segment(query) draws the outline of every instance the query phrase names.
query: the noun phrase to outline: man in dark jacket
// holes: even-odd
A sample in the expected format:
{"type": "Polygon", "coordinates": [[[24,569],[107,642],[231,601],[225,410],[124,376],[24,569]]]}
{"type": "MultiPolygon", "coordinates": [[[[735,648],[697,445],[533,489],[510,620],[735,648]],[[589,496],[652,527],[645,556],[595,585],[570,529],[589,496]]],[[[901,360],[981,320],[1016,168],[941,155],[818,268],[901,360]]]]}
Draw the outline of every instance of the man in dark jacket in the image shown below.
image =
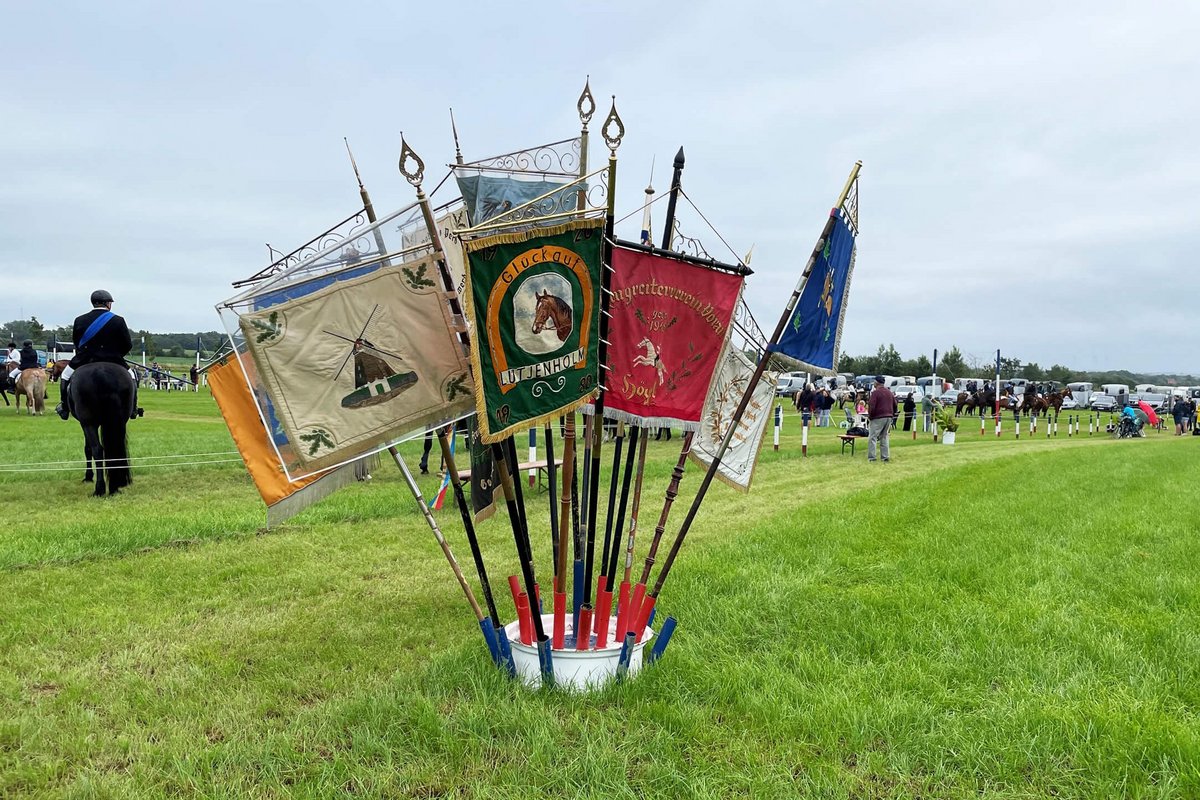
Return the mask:
{"type": "MultiPolygon", "coordinates": [[[[102,289],[93,292],[90,299],[93,307],[91,311],[76,318],[73,324],[73,339],[75,346],[75,353],[61,377],[61,392],[62,400],[55,410],[63,420],[69,419],[71,408],[69,388],[70,378],[75,369],[89,363],[109,362],[126,366],[125,356],[133,349],[131,335],[124,319],[110,312],[114,297],[107,291],[102,289]]],[[[131,380],[134,384],[134,410],[131,417],[141,416],[142,409],[136,407],[136,382],[131,373],[131,380]]]]}
{"type": "Polygon", "coordinates": [[[879,442],[879,454],[884,462],[890,461],[889,442],[889,434],[896,408],[895,396],[884,384],[884,377],[878,374],[875,378],[875,387],[869,398],[868,405],[869,430],[868,445],[868,461],[873,462],[876,458],[876,443],[879,442]]]}

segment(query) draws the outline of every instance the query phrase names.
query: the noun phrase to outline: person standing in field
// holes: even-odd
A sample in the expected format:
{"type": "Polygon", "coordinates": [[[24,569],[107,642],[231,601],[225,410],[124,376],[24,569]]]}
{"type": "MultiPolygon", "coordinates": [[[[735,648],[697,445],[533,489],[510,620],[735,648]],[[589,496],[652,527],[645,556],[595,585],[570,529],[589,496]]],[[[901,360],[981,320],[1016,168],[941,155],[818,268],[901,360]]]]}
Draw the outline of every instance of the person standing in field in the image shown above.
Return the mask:
{"type": "Polygon", "coordinates": [[[894,395],[884,384],[884,377],[878,374],[875,378],[875,387],[870,395],[868,405],[868,432],[868,462],[875,462],[878,442],[879,457],[886,463],[890,461],[889,438],[890,429],[896,409],[896,400],[894,395]]]}
{"type": "Polygon", "coordinates": [[[1172,410],[1172,414],[1176,428],[1175,435],[1180,436],[1184,435],[1185,420],[1188,415],[1188,401],[1182,396],[1176,397],[1172,410]]]}
{"type": "Polygon", "coordinates": [[[907,395],[903,404],[904,416],[903,430],[907,432],[911,430],[915,415],[916,406],[912,391],[907,395]]]}

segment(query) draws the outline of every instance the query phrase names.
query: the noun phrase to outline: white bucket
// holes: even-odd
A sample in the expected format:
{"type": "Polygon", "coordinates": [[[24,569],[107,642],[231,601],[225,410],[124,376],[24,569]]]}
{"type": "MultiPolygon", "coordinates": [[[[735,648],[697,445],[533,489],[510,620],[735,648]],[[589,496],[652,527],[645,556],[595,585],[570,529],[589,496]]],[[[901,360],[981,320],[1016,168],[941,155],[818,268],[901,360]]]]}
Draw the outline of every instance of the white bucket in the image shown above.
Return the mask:
{"type": "MultiPolygon", "coordinates": [[[[622,645],[621,641],[615,641],[616,623],[615,613],[609,622],[609,642],[605,648],[580,651],[574,649],[572,617],[569,613],[566,618],[566,649],[551,651],[555,686],[574,690],[587,691],[599,688],[615,677],[622,645]]],[[[525,645],[520,641],[519,622],[515,621],[504,627],[509,640],[517,675],[526,685],[537,689],[541,684],[541,668],[536,645],[525,645]]],[[[641,669],[643,661],[643,648],[653,639],[654,631],[648,626],[641,642],[635,645],[629,661],[628,675],[633,676],[641,669]]],[[[542,614],[543,630],[552,637],[553,614],[542,614]]],[[[594,645],[594,633],[591,638],[594,645]]]]}
{"type": "Polygon", "coordinates": [[[956,432],[952,431],[942,431],[942,443],[945,445],[953,445],[955,442],[955,438],[956,432]]]}

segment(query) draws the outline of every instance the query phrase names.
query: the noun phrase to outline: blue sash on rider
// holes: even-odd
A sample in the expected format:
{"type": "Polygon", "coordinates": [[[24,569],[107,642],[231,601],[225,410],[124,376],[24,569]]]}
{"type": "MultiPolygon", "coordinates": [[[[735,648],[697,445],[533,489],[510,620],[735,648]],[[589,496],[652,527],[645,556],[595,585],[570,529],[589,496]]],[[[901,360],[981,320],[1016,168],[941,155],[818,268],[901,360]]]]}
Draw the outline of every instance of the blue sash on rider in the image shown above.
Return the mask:
{"type": "Polygon", "coordinates": [[[79,341],[76,345],[77,349],[83,348],[104,326],[109,320],[115,316],[112,312],[106,310],[90,324],[79,341]]]}

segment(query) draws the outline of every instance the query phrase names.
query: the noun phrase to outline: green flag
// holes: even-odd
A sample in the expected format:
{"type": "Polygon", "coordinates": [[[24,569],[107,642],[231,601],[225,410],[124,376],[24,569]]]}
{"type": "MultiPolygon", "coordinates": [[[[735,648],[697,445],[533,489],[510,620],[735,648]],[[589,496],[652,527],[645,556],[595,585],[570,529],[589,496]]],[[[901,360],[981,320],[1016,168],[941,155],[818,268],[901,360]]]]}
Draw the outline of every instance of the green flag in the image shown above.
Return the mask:
{"type": "Polygon", "coordinates": [[[477,384],[476,401],[482,440],[487,443],[500,441],[511,434],[542,423],[586,403],[598,388],[599,368],[597,358],[603,219],[570,222],[556,227],[495,235],[465,244],[468,261],[467,310],[473,325],[471,360],[477,384]]]}

